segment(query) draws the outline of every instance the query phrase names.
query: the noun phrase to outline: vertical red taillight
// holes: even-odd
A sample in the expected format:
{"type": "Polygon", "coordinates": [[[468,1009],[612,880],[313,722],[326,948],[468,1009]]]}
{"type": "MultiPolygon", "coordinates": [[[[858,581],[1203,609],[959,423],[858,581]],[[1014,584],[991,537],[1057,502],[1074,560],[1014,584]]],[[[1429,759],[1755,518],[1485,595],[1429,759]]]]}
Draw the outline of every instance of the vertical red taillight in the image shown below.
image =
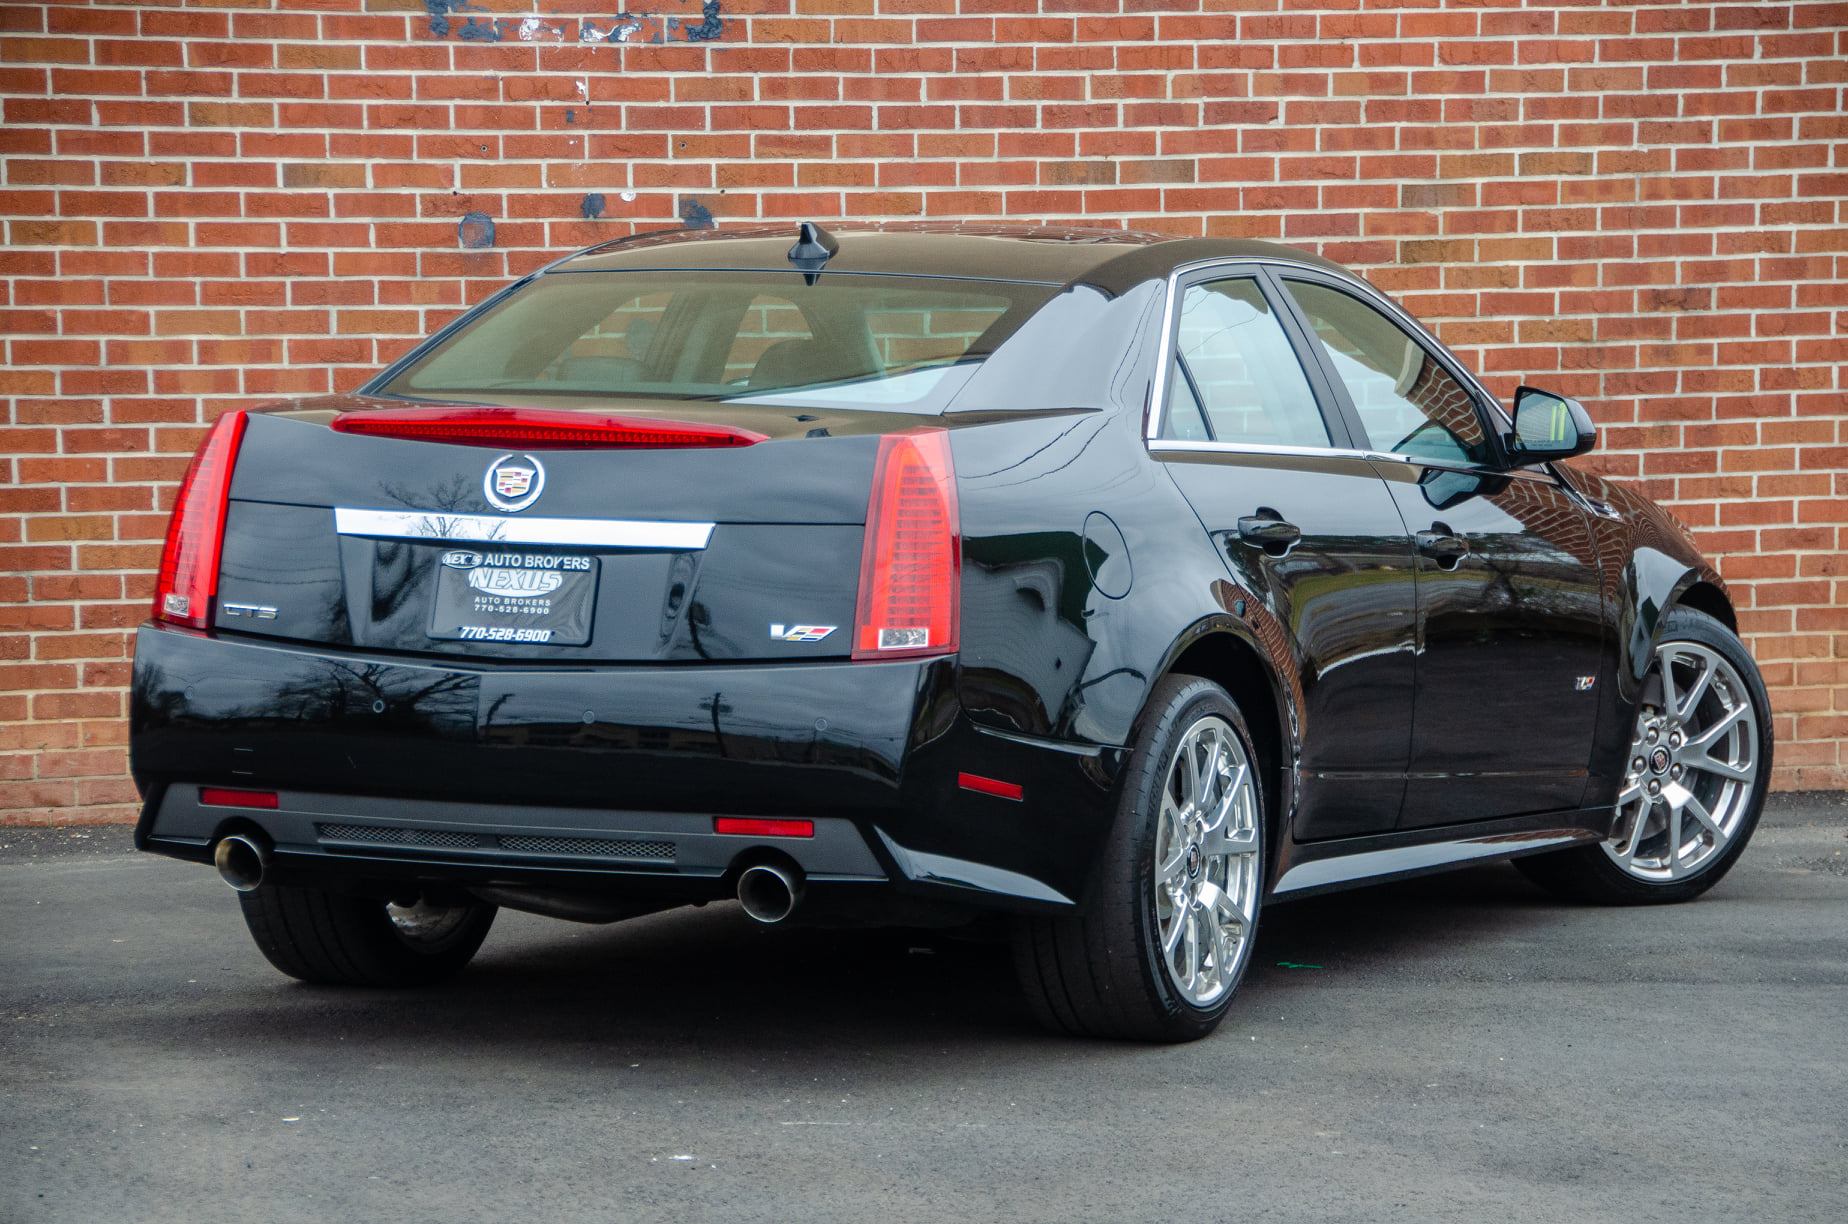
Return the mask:
{"type": "Polygon", "coordinates": [[[922,430],[881,438],[868,510],[860,579],[853,654],[856,659],[880,659],[951,653],[958,649],[961,551],[956,484],[947,431],[922,430]]]}
{"type": "Polygon", "coordinates": [[[182,481],[169,523],[154,599],[153,614],[156,619],[199,629],[209,628],[216,594],[231,475],[247,419],[243,410],[221,415],[203,440],[182,481]]]}

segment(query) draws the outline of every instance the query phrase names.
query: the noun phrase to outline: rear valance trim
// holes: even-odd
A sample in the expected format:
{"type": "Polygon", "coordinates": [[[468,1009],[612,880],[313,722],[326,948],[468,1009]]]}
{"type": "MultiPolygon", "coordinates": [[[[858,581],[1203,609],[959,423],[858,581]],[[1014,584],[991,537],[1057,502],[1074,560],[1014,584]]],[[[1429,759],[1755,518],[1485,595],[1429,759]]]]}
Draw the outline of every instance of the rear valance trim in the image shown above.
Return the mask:
{"type": "Polygon", "coordinates": [[[715,523],[528,517],[380,510],[338,507],[334,508],[337,534],[377,538],[688,551],[703,550],[708,544],[715,523]]]}

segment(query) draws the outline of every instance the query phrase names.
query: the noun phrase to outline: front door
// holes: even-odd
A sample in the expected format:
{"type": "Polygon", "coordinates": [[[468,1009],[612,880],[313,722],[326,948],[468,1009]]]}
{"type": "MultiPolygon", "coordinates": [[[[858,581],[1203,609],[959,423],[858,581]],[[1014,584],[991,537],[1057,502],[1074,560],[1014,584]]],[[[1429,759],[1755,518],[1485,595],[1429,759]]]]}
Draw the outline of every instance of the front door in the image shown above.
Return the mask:
{"type": "Polygon", "coordinates": [[[1292,276],[1285,281],[1339,390],[1351,428],[1363,434],[1417,550],[1417,686],[1408,777],[1400,828],[1446,825],[1580,805],[1597,727],[1598,687],[1610,682],[1596,549],[1587,514],[1546,468],[1505,471],[1481,403],[1433,344],[1335,280],[1292,276]]]}
{"type": "Polygon", "coordinates": [[[1324,415],[1317,393],[1327,402],[1320,372],[1303,362],[1305,338],[1280,322],[1278,292],[1257,269],[1215,268],[1183,284],[1172,324],[1176,340],[1164,381],[1162,410],[1151,452],[1166,466],[1222,552],[1232,576],[1264,604],[1258,631],[1280,633],[1296,662],[1301,691],[1295,836],[1305,840],[1391,830],[1398,817],[1410,745],[1415,620],[1414,553],[1386,483],[1365,458],[1350,448],[1346,425],[1324,415]]]}

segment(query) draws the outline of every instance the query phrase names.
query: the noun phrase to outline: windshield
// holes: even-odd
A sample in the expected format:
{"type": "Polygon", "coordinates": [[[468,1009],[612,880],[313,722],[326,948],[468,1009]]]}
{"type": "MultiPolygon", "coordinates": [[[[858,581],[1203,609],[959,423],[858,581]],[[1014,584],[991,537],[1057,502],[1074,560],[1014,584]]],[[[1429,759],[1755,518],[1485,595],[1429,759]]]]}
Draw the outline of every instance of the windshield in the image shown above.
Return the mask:
{"type": "Polygon", "coordinates": [[[452,334],[379,389],[387,394],[411,398],[497,398],[508,394],[677,399],[835,409],[862,407],[883,411],[942,412],[989,354],[1058,291],[1046,284],[907,276],[781,272],[662,271],[556,273],[541,277],[452,334]]]}

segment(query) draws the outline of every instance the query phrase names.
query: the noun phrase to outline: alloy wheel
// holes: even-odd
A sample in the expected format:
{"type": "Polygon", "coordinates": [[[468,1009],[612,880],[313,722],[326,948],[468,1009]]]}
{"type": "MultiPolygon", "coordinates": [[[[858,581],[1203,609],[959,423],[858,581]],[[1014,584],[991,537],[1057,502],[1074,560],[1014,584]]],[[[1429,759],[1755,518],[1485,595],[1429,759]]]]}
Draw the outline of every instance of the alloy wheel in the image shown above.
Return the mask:
{"type": "Polygon", "coordinates": [[[1155,832],[1153,889],[1160,957],[1176,990],[1195,1007],[1212,1007],[1236,984],[1254,934],[1260,879],[1257,793],[1249,759],[1235,731],[1224,719],[1211,715],[1194,722],[1183,735],[1166,771],[1155,832]]]}
{"type": "Polygon", "coordinates": [[[1661,677],[1660,705],[1644,704],[1638,713],[1612,835],[1603,847],[1614,863],[1633,877],[1652,883],[1674,882],[1694,874],[1721,855],[1737,835],[1750,807],[1760,765],[1758,722],[1746,684],[1735,667],[1713,649],[1692,641],[1675,641],[1657,646],[1653,674],[1661,677]]]}
{"type": "Polygon", "coordinates": [[[393,928],[401,939],[414,946],[438,944],[448,939],[466,923],[474,907],[467,905],[437,905],[420,897],[415,904],[406,906],[393,902],[386,903],[386,911],[393,928]]]}

